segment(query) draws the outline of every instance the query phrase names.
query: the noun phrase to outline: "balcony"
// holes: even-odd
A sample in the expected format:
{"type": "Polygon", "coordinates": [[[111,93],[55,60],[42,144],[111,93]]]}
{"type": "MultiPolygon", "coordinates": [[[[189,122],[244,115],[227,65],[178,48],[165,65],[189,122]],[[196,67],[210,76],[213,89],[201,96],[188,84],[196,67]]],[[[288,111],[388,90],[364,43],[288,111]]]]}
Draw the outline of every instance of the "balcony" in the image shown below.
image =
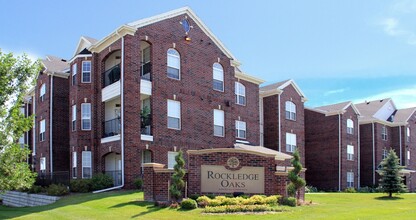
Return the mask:
{"type": "Polygon", "coordinates": [[[121,124],[121,122],[120,118],[116,118],[103,122],[104,133],[103,131],[101,143],[106,143],[108,142],[120,140],[121,124]]]}
{"type": "Polygon", "coordinates": [[[104,88],[120,80],[120,72],[121,74],[120,64],[118,64],[114,66],[105,71],[102,75],[103,77],[103,88],[104,88]]]}
{"type": "Polygon", "coordinates": [[[153,141],[152,131],[151,127],[152,121],[150,110],[150,99],[147,99],[143,100],[143,107],[141,111],[141,140],[148,141],[153,141]]]}
{"type": "Polygon", "coordinates": [[[113,99],[118,96],[120,96],[120,64],[117,64],[103,73],[103,86],[104,86],[102,90],[102,102],[104,102],[113,99]]]}

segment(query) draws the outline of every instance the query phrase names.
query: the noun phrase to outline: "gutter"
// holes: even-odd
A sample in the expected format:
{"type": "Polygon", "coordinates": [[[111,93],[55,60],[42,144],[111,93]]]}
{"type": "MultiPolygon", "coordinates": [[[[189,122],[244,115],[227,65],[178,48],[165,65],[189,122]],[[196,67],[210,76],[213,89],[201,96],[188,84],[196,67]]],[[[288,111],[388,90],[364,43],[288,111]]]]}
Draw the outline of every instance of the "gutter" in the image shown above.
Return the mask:
{"type": "MultiPolygon", "coordinates": [[[[121,136],[121,164],[122,184],[119,186],[117,186],[105,189],[94,191],[92,192],[95,193],[99,193],[123,188],[125,184],[124,175],[124,36],[122,36],[121,39],[121,72],[120,81],[121,107],[121,136]]],[[[118,31],[117,34],[119,35],[118,31]]]]}
{"type": "Polygon", "coordinates": [[[402,137],[401,130],[401,126],[399,126],[399,144],[400,158],[400,165],[402,165],[402,137]]]}
{"type": "Polygon", "coordinates": [[[338,114],[339,122],[339,132],[338,137],[339,141],[338,139],[339,149],[339,176],[338,174],[339,178],[339,190],[337,191],[341,191],[341,114],[338,114]]]}
{"type": "Polygon", "coordinates": [[[358,127],[357,125],[358,131],[358,136],[357,140],[358,144],[358,154],[357,152],[358,156],[358,173],[357,186],[359,190],[360,188],[360,181],[361,175],[360,177],[361,172],[360,167],[360,127],[358,122],[357,120],[358,127]]]}
{"type": "Polygon", "coordinates": [[[374,122],[372,122],[372,143],[373,159],[372,157],[373,161],[373,185],[375,185],[375,139],[374,132],[375,134],[374,129],[374,122]]]}
{"type": "Polygon", "coordinates": [[[50,172],[52,178],[53,176],[53,145],[52,141],[53,139],[52,137],[53,133],[52,129],[53,121],[53,76],[55,75],[51,74],[50,77],[51,77],[50,84],[50,114],[49,125],[50,123],[49,132],[50,130],[49,140],[50,150],[49,148],[50,162],[50,172]]]}
{"type": "Polygon", "coordinates": [[[280,153],[281,151],[281,136],[282,138],[281,131],[281,99],[280,97],[281,93],[278,94],[278,99],[279,113],[278,117],[279,117],[278,129],[279,135],[279,140],[278,147],[280,153]]]}

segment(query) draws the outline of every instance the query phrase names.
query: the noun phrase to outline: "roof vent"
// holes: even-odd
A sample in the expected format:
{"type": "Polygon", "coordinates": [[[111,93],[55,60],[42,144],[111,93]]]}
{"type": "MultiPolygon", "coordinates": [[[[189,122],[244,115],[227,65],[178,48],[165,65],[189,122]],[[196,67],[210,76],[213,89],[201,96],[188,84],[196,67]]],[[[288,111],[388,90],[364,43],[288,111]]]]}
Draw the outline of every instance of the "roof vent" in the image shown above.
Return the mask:
{"type": "Polygon", "coordinates": [[[66,62],[68,61],[65,59],[61,59],[61,61],[66,62]]]}
{"type": "Polygon", "coordinates": [[[380,102],[383,102],[383,100],[380,100],[380,102]]]}

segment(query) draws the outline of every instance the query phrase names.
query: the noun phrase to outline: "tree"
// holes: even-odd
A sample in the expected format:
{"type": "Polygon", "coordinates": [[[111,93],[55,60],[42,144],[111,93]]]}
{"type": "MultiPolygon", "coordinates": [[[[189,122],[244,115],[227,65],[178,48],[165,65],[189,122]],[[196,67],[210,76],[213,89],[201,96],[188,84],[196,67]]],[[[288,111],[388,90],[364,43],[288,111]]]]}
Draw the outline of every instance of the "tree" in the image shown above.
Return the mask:
{"type": "Polygon", "coordinates": [[[30,171],[29,165],[27,163],[27,159],[30,152],[25,145],[23,148],[18,142],[19,138],[23,136],[25,132],[32,128],[33,117],[26,117],[19,111],[23,103],[24,96],[30,87],[33,86],[33,81],[40,70],[40,65],[39,61],[33,62],[25,55],[18,57],[14,57],[12,53],[4,54],[0,49],[0,191],[29,188],[33,185],[36,175],[30,171]]]}
{"type": "Polygon", "coordinates": [[[392,198],[392,193],[397,193],[404,192],[406,191],[406,187],[403,183],[403,179],[400,175],[400,172],[403,168],[403,166],[400,166],[399,158],[397,156],[394,150],[390,149],[389,153],[385,159],[381,162],[381,168],[379,172],[380,176],[381,176],[380,183],[381,188],[384,193],[388,193],[390,198],[391,196],[392,198]]]}
{"type": "Polygon", "coordinates": [[[301,177],[300,178],[300,174],[301,172],[303,167],[300,161],[300,157],[299,152],[300,151],[296,150],[293,155],[293,157],[291,161],[291,163],[294,168],[293,170],[289,171],[288,175],[288,179],[291,181],[287,187],[289,196],[295,197],[298,202],[300,198],[300,191],[306,184],[305,180],[301,177]]]}
{"type": "Polygon", "coordinates": [[[171,178],[172,182],[172,183],[169,190],[172,197],[173,198],[177,201],[182,197],[182,191],[185,185],[185,183],[183,179],[185,175],[185,169],[184,171],[185,162],[183,158],[183,153],[181,149],[176,156],[175,159],[176,163],[174,167],[174,173],[171,178]]]}

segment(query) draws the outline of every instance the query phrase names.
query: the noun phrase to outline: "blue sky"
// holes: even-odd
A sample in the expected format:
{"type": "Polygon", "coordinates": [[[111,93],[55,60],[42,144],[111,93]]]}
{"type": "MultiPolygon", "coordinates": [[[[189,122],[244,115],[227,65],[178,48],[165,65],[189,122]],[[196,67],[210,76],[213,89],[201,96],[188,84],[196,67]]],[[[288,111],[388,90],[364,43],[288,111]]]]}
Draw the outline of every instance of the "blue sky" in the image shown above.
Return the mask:
{"type": "Polygon", "coordinates": [[[341,1],[327,0],[311,1],[307,0],[299,1],[248,1],[244,0],[176,1],[107,1],[30,1],[17,0],[3,2],[0,12],[0,47],[3,51],[18,53],[25,52],[34,57],[43,57],[48,54],[59,56],[68,59],[72,56],[80,36],[84,35],[100,39],[104,37],[116,28],[123,24],[185,6],[189,6],[209,28],[242,63],[242,70],[267,81],[264,85],[291,78],[295,80],[309,100],[306,105],[312,107],[350,100],[355,102],[392,97],[399,108],[416,106],[416,1],[408,0],[389,1],[383,0],[357,0],[341,1]]]}

